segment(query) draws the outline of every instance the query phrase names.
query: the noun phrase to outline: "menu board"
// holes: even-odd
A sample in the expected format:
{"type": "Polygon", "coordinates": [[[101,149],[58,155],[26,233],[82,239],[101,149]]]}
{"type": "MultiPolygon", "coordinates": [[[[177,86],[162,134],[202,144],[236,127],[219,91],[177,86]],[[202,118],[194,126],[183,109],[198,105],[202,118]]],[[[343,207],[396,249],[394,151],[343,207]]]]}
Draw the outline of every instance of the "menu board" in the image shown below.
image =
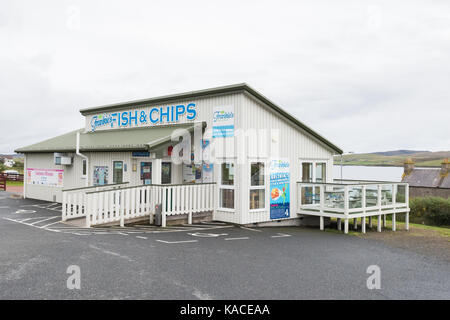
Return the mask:
{"type": "Polygon", "coordinates": [[[63,169],[47,169],[27,168],[27,176],[26,180],[27,184],[47,186],[56,187],[63,187],[63,183],[64,171],[63,169]]]}

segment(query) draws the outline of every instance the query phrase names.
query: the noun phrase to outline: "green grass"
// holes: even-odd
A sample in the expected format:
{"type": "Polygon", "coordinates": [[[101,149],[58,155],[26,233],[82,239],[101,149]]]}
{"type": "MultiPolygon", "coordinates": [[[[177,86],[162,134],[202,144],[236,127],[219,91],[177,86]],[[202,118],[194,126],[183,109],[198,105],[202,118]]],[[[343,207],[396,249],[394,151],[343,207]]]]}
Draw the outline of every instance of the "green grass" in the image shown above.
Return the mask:
{"type": "Polygon", "coordinates": [[[21,181],[7,181],[6,185],[9,186],[23,186],[23,182],[21,181]]]}
{"type": "MultiPolygon", "coordinates": [[[[430,230],[437,231],[442,237],[450,238],[450,226],[443,226],[439,227],[413,223],[409,223],[410,228],[413,227],[425,230],[430,230]]],[[[358,217],[358,231],[353,230],[353,223],[352,219],[349,219],[349,230],[347,234],[357,236],[362,236],[361,228],[360,224],[360,220],[358,217]]],[[[368,220],[366,217],[366,232],[371,230],[376,230],[378,221],[378,217],[372,217],[372,229],[368,228],[368,220]]],[[[330,227],[323,229],[327,232],[338,233],[343,233],[344,226],[342,221],[342,231],[337,230],[334,225],[331,229],[330,227]]],[[[396,229],[400,230],[405,228],[405,222],[396,221],[396,229]]],[[[392,223],[390,219],[387,219],[386,224],[386,228],[381,229],[391,231],[392,231],[392,223]]],[[[336,218],[331,218],[332,221],[336,222],[336,218]]]]}

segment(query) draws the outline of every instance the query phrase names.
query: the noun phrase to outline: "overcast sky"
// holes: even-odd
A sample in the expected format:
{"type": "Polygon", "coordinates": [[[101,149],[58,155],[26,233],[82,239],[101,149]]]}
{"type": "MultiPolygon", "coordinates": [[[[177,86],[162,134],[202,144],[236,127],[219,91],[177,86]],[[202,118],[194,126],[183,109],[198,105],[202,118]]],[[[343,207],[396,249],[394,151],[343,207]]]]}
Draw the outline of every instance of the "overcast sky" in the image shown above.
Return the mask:
{"type": "Polygon", "coordinates": [[[0,153],[12,153],[14,149],[79,128],[84,125],[79,109],[100,105],[243,82],[247,83],[347,152],[367,152],[400,149],[429,150],[450,150],[450,1],[362,1],[279,1],[54,1],[16,1],[2,0],[0,12],[0,153]]]}

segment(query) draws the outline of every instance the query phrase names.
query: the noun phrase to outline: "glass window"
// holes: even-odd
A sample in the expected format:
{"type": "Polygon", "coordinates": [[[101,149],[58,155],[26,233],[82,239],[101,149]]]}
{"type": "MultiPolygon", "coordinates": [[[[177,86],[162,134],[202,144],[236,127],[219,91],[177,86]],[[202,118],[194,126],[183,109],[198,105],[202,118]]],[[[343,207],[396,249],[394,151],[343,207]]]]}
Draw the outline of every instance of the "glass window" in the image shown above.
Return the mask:
{"type": "Polygon", "coordinates": [[[220,208],[234,209],[234,194],[235,196],[234,189],[234,163],[221,163],[221,172],[219,192],[220,208]]]}
{"type": "Polygon", "coordinates": [[[264,166],[264,162],[252,162],[250,165],[250,183],[249,206],[250,209],[265,209],[265,183],[264,166]]]}
{"type": "Polygon", "coordinates": [[[82,175],[85,176],[86,176],[87,172],[87,164],[86,159],[83,159],[82,162],[82,175]]]}
{"type": "Polygon", "coordinates": [[[113,183],[115,184],[124,182],[123,181],[123,161],[113,161],[113,183]]]}
{"type": "Polygon", "coordinates": [[[316,182],[326,182],[326,164],[324,163],[316,163],[316,182]]]}
{"type": "Polygon", "coordinates": [[[224,185],[234,185],[234,164],[232,163],[222,163],[221,170],[221,184],[224,185]]]}
{"type": "Polygon", "coordinates": [[[265,190],[263,189],[252,189],[254,190],[250,190],[250,209],[264,209],[265,207],[265,190]]]}
{"type": "Polygon", "coordinates": [[[234,189],[221,189],[220,192],[220,203],[222,208],[234,209],[234,189]]]}
{"type": "Polygon", "coordinates": [[[264,184],[264,163],[260,162],[254,162],[256,163],[251,163],[251,186],[263,186],[264,184]]]}
{"type": "Polygon", "coordinates": [[[303,162],[302,165],[302,182],[312,182],[312,163],[307,162],[303,162]]]}
{"type": "Polygon", "coordinates": [[[161,169],[161,183],[164,184],[170,184],[171,182],[171,162],[162,162],[161,169]]]}
{"type": "Polygon", "coordinates": [[[144,185],[151,184],[152,174],[152,163],[150,162],[141,162],[140,173],[140,177],[144,185]]]}

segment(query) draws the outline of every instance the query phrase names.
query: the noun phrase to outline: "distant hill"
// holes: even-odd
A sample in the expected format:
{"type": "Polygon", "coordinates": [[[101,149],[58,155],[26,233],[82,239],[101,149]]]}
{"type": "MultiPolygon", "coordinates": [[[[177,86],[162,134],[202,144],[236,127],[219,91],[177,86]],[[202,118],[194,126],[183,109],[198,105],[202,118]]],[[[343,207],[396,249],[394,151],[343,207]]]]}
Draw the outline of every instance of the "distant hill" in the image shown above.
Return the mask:
{"type": "MultiPolygon", "coordinates": [[[[394,151],[378,152],[359,154],[347,154],[342,157],[342,165],[355,165],[378,166],[403,166],[404,161],[408,158],[411,158],[416,164],[416,166],[421,166],[436,167],[440,166],[443,159],[450,158],[450,151],[440,151],[436,152],[424,151],[402,150],[398,150],[394,151]]],[[[334,161],[335,164],[340,164],[341,160],[341,156],[335,156],[334,161]]]]}
{"type": "Polygon", "coordinates": [[[0,158],[23,158],[23,154],[19,154],[13,153],[15,154],[0,154],[0,158]]]}
{"type": "Polygon", "coordinates": [[[409,155],[417,153],[421,153],[430,152],[428,151],[424,151],[406,150],[396,150],[392,151],[378,152],[374,152],[371,154],[376,154],[388,156],[405,155],[409,155]]]}

